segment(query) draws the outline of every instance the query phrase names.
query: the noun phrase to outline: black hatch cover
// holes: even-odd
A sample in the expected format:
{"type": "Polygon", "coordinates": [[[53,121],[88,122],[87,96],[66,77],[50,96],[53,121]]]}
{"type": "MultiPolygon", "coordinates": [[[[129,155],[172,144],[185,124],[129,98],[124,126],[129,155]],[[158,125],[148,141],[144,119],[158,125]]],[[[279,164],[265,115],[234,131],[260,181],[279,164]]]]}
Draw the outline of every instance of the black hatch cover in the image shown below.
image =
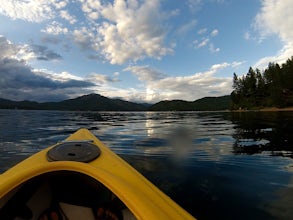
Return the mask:
{"type": "Polygon", "coordinates": [[[70,161],[85,162],[89,162],[95,159],[99,156],[101,152],[99,148],[95,145],[91,143],[88,141],[66,141],[57,145],[51,149],[47,152],[47,157],[48,161],[70,161]]]}

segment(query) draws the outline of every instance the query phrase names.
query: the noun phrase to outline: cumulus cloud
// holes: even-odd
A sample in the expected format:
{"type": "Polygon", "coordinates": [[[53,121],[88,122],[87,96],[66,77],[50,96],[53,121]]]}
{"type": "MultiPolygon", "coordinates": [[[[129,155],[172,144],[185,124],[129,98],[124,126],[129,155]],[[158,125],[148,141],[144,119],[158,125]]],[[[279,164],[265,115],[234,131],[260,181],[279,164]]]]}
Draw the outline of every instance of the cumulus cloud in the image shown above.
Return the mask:
{"type": "Polygon", "coordinates": [[[31,22],[41,22],[45,20],[47,20],[54,17],[55,15],[54,6],[52,1],[44,0],[21,1],[11,0],[4,0],[6,1],[1,1],[0,13],[13,19],[20,19],[25,20],[31,22]]]}
{"type": "Polygon", "coordinates": [[[159,80],[165,77],[165,74],[148,66],[130,66],[126,68],[125,67],[124,71],[129,71],[133,73],[140,81],[148,83],[153,82],[157,80],[159,80]]]}
{"type": "Polygon", "coordinates": [[[60,55],[44,46],[35,44],[30,45],[26,44],[22,45],[16,45],[11,42],[4,37],[5,36],[0,36],[0,51],[1,51],[0,55],[0,59],[6,58],[21,59],[26,60],[26,61],[34,59],[39,60],[49,61],[54,60],[58,60],[62,59],[61,55],[60,55]]]}
{"type": "Polygon", "coordinates": [[[78,89],[80,93],[84,88],[89,88],[95,86],[93,83],[81,80],[67,79],[66,81],[56,80],[46,77],[48,74],[38,71],[34,70],[23,61],[21,61],[14,59],[5,58],[0,60],[0,97],[17,100],[22,100],[28,98],[28,96],[30,100],[38,100],[39,96],[47,99],[54,97],[59,99],[63,97],[68,97],[67,95],[69,91],[73,91],[78,89]]]}
{"type": "Polygon", "coordinates": [[[97,20],[100,16],[100,12],[102,9],[102,5],[100,1],[98,0],[80,0],[80,1],[82,4],[82,11],[86,14],[90,21],[91,20],[97,20]]]}
{"type": "Polygon", "coordinates": [[[26,61],[33,59],[45,60],[48,61],[62,58],[61,56],[44,46],[35,44],[31,45],[16,45],[9,41],[4,36],[0,36],[0,90],[0,97],[13,100],[55,101],[71,98],[90,93],[95,92],[112,97],[118,94],[130,100],[139,100],[135,98],[142,96],[141,95],[137,96],[131,93],[139,94],[140,92],[134,89],[127,90],[114,88],[109,84],[115,83],[120,81],[118,72],[113,73],[113,76],[109,76],[96,73],[91,73],[84,77],[79,77],[65,71],[58,73],[56,73],[46,69],[36,69],[30,66],[26,61]]]}
{"type": "Polygon", "coordinates": [[[52,80],[51,78],[45,77],[43,73],[35,71],[23,61],[21,61],[14,59],[5,58],[0,60],[0,75],[1,79],[0,84],[0,91],[1,97],[8,98],[12,97],[10,93],[13,89],[14,99],[17,93],[19,101],[23,98],[22,94],[25,93],[25,94],[30,93],[31,97],[35,97],[37,91],[42,91],[43,94],[50,94],[50,92],[57,92],[54,90],[59,90],[60,94],[64,93],[63,89],[82,88],[93,86],[95,85],[89,82],[71,79],[71,80],[62,81],[52,80]]]}
{"type": "Polygon", "coordinates": [[[218,96],[230,94],[232,87],[232,81],[230,77],[220,77],[216,76],[218,72],[224,69],[229,68],[234,68],[242,64],[244,62],[234,62],[230,63],[224,62],[225,63],[216,64],[212,66],[208,71],[196,73],[192,75],[186,76],[173,77],[167,76],[159,71],[147,66],[134,66],[126,68],[125,71],[129,71],[133,73],[141,81],[146,85],[145,94],[144,100],[150,102],[155,102],[168,99],[168,100],[179,99],[193,101],[199,98],[209,96],[218,96]]]}
{"type": "Polygon", "coordinates": [[[17,52],[17,50],[15,46],[3,36],[0,35],[0,51],[1,51],[0,55],[0,59],[2,59],[6,57],[13,57],[11,56],[15,57],[15,55],[17,52]]]}
{"type": "MultiPolygon", "coordinates": [[[[173,45],[166,42],[167,29],[163,23],[168,16],[161,9],[159,0],[116,0],[111,2],[96,0],[82,0],[71,2],[67,0],[36,0],[24,1],[8,0],[1,2],[0,13],[13,19],[21,19],[26,21],[44,23],[46,26],[40,30],[46,34],[55,35],[69,35],[71,38],[81,49],[94,51],[112,64],[123,64],[127,62],[134,62],[148,58],[160,59],[165,56],[173,53],[173,45]],[[80,15],[78,18],[73,15],[70,10],[74,6],[78,6],[76,9],[80,15]]],[[[195,25],[195,20],[183,27],[185,30],[191,28],[195,25]]]]}
{"type": "Polygon", "coordinates": [[[273,34],[277,35],[283,43],[283,47],[276,55],[268,57],[263,58],[257,62],[256,66],[260,66],[262,67],[266,66],[270,62],[275,62],[282,63],[293,55],[293,28],[292,30],[293,22],[293,1],[289,0],[262,0],[262,5],[260,10],[255,18],[254,25],[255,28],[259,33],[261,40],[262,40],[273,34]]]}
{"type": "Polygon", "coordinates": [[[86,27],[82,27],[79,29],[77,29],[73,31],[73,40],[78,47],[83,50],[86,50],[95,49],[99,50],[99,47],[95,48],[93,48],[94,44],[93,41],[97,40],[96,39],[95,33],[94,33],[89,29],[86,27]]]}
{"type": "Polygon", "coordinates": [[[68,0],[59,0],[58,2],[58,0],[54,2],[54,5],[56,9],[62,9],[68,5],[68,0]]]}
{"type": "Polygon", "coordinates": [[[61,23],[54,21],[53,22],[47,25],[46,28],[41,30],[41,32],[42,32],[53,35],[67,34],[69,32],[68,28],[63,27],[63,25],[61,23]]]}
{"type": "Polygon", "coordinates": [[[72,24],[76,23],[77,20],[76,20],[75,16],[70,15],[68,11],[64,10],[62,10],[60,11],[60,15],[63,19],[67,20],[70,24],[72,24]]]}
{"type": "Polygon", "coordinates": [[[17,53],[18,57],[27,61],[30,60],[34,59],[41,60],[45,61],[58,60],[62,59],[62,56],[53,51],[49,49],[45,46],[33,44],[31,45],[27,45],[19,46],[19,49],[17,53]]]}
{"type": "Polygon", "coordinates": [[[1,51],[0,60],[0,97],[17,100],[22,100],[26,99],[35,100],[41,100],[46,97],[45,101],[54,97],[59,99],[63,97],[68,97],[70,94],[80,92],[86,89],[89,89],[95,85],[94,83],[81,79],[70,77],[69,73],[65,76],[66,73],[57,74],[53,74],[40,70],[33,69],[32,67],[27,64],[25,59],[19,59],[19,46],[25,49],[30,51],[23,54],[32,54],[31,56],[37,59],[47,60],[60,59],[59,55],[49,50],[45,47],[38,45],[34,45],[30,46],[26,45],[22,46],[11,43],[5,37],[1,36],[0,39],[0,47],[1,51]]]}
{"type": "Polygon", "coordinates": [[[117,0],[113,5],[109,4],[103,7],[100,13],[105,20],[97,29],[100,39],[94,43],[99,45],[101,49],[101,52],[108,61],[113,64],[121,64],[130,61],[137,61],[149,57],[160,59],[161,57],[173,52],[172,48],[164,46],[166,32],[162,23],[162,17],[160,14],[160,5],[159,0],[149,0],[142,3],[135,0],[131,1],[117,0]]]}

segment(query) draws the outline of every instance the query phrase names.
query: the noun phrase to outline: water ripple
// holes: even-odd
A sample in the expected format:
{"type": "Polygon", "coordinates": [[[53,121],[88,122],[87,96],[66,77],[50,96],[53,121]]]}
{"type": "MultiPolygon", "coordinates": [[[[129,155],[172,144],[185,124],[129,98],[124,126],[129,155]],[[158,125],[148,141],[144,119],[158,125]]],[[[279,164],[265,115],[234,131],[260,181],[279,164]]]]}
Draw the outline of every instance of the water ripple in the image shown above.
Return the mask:
{"type": "MultiPolygon", "coordinates": [[[[172,198],[195,216],[205,219],[268,219],[277,219],[284,216],[280,210],[287,210],[293,187],[293,113],[256,113],[202,112],[78,112],[43,111],[0,110],[0,172],[4,171],[25,158],[44,148],[64,139],[70,134],[82,127],[88,128],[114,151],[145,175],[172,198]]],[[[293,214],[287,214],[287,219],[293,218],[293,214]]]]}

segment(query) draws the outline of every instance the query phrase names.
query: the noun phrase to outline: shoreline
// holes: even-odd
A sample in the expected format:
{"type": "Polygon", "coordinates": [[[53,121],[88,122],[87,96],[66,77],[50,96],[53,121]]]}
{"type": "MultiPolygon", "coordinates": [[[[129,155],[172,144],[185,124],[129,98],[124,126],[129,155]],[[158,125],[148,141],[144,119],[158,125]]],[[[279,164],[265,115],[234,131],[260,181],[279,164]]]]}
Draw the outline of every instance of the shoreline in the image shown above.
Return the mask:
{"type": "Polygon", "coordinates": [[[278,108],[276,107],[270,107],[268,108],[261,109],[258,111],[293,111],[293,107],[278,108]]]}
{"type": "Polygon", "coordinates": [[[233,110],[230,112],[251,112],[249,111],[258,112],[280,112],[285,111],[283,112],[287,111],[285,112],[293,111],[293,107],[278,108],[276,107],[268,107],[266,108],[257,109],[245,110],[233,110]]]}

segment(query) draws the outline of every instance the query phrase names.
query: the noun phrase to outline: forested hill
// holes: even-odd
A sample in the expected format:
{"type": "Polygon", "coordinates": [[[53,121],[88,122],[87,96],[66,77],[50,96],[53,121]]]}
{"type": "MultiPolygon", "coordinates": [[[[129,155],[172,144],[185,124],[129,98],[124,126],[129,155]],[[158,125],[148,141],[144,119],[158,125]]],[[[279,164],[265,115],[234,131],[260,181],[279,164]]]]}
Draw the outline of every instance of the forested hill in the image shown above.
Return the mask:
{"type": "Polygon", "coordinates": [[[3,99],[0,99],[0,108],[5,109],[18,109],[39,110],[66,110],[77,111],[75,110],[82,111],[145,111],[148,106],[143,104],[139,104],[118,99],[112,99],[96,94],[90,94],[71,99],[58,102],[48,102],[42,103],[27,101],[20,101],[20,102],[3,99]]]}
{"type": "Polygon", "coordinates": [[[167,101],[163,101],[153,105],[147,104],[141,104],[125,101],[118,99],[112,99],[96,94],[90,94],[88,95],[82,96],[74,99],[70,99],[58,102],[51,102],[41,103],[29,101],[13,101],[5,99],[0,99],[0,108],[5,109],[17,109],[40,110],[66,110],[93,111],[190,111],[201,111],[222,110],[229,109],[231,100],[230,101],[230,96],[216,97],[209,97],[200,99],[193,102],[189,102],[180,100],[167,101]]]}
{"type": "Polygon", "coordinates": [[[207,97],[193,101],[193,102],[184,101],[180,100],[162,101],[151,106],[149,110],[156,111],[213,111],[226,110],[230,109],[231,103],[231,99],[229,95],[225,96],[217,97],[207,97]]]}
{"type": "Polygon", "coordinates": [[[233,92],[231,93],[232,105],[232,109],[257,109],[267,107],[277,107],[282,108],[286,107],[293,106],[293,56],[287,62],[281,65],[273,63],[270,63],[266,69],[262,72],[258,69],[253,70],[250,66],[248,73],[241,77],[237,76],[234,72],[233,83],[233,92]]]}

